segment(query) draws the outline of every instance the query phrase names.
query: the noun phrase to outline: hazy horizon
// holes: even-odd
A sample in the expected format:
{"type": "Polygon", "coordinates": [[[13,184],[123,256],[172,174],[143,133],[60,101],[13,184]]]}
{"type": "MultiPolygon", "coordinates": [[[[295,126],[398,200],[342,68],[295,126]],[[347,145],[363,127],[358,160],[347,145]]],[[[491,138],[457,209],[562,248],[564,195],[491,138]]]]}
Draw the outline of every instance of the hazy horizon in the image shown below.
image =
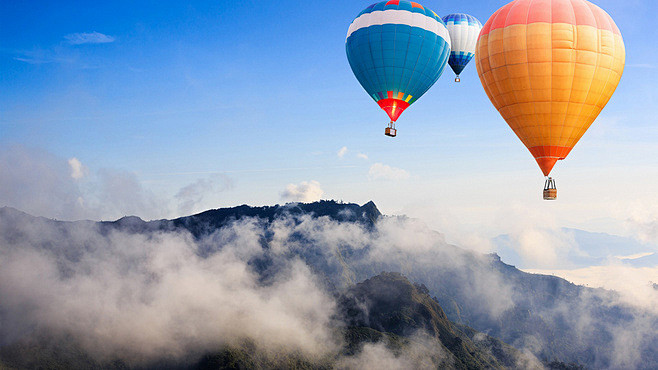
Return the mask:
{"type": "MultiPolygon", "coordinates": [[[[557,181],[558,201],[542,201],[544,178],[534,159],[489,101],[472,61],[456,83],[449,67],[432,87],[397,120],[398,136],[392,139],[382,134],[389,119],[361,87],[348,64],[344,41],[350,21],[373,1],[296,2],[210,1],[181,2],[169,1],[154,3],[120,1],[101,3],[66,1],[62,3],[2,2],[0,12],[0,204],[36,216],[66,221],[80,220],[109,221],[132,215],[147,220],[171,219],[208,210],[243,205],[260,206],[331,199],[360,205],[372,200],[384,215],[406,215],[425,229],[442,233],[447,243],[482,254],[495,252],[522,271],[559,276],[575,284],[617,290],[625,303],[654,308],[657,299],[652,284],[658,282],[658,114],[658,31],[652,27],[658,4],[650,0],[593,0],[613,18],[621,31],[626,49],[626,67],[616,92],[583,138],[551,174],[557,181]]],[[[455,12],[470,13],[483,23],[508,0],[441,1],[422,1],[440,16],[455,12]]],[[[274,287],[279,293],[293,296],[296,281],[322,301],[326,298],[306,266],[289,264],[286,271],[291,277],[274,287]]],[[[248,273],[235,285],[247,289],[254,302],[275,305],[248,273]]],[[[327,338],[324,331],[307,333],[304,323],[271,308],[316,344],[327,338]]],[[[197,244],[167,234],[168,252],[183,253],[197,244]]],[[[302,315],[312,315],[326,328],[329,313],[311,305],[302,315]]],[[[156,250],[152,242],[126,236],[127,244],[156,250]]],[[[207,267],[193,256],[184,255],[191,271],[207,267]]],[[[214,270],[199,279],[227,278],[214,270]]],[[[238,258],[231,266],[247,270],[246,260],[238,258]]],[[[51,268],[54,262],[42,256],[43,268],[51,268]]],[[[101,241],[122,252],[120,243],[101,241]]],[[[217,256],[228,264],[229,254],[217,256]]]]}

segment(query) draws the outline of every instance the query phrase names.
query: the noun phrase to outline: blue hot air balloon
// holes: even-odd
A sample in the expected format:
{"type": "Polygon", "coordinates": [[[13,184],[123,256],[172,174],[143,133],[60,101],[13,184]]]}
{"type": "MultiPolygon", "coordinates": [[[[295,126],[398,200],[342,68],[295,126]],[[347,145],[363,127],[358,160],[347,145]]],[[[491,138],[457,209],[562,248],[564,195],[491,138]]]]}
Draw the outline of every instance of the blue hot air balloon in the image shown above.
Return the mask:
{"type": "Polygon", "coordinates": [[[385,132],[389,136],[395,136],[396,132],[394,124],[402,112],[419,98],[438,80],[446,66],[450,53],[450,38],[447,28],[439,16],[433,11],[415,2],[396,0],[380,2],[369,6],[358,15],[350,25],[346,40],[347,58],[356,77],[365,90],[389,116],[391,121],[385,132]]]}
{"type": "Polygon", "coordinates": [[[443,19],[449,32],[451,41],[451,55],[448,63],[456,74],[455,82],[461,81],[459,75],[474,56],[475,52],[475,48],[482,25],[476,18],[471,15],[460,13],[446,15],[443,19]]]}

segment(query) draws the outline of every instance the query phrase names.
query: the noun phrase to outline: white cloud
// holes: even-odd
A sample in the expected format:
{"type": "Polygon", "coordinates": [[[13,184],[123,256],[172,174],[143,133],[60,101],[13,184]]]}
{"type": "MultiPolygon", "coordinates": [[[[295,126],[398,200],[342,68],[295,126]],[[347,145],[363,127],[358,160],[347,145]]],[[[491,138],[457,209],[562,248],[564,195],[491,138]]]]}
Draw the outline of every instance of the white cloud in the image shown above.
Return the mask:
{"type": "Polygon", "coordinates": [[[373,343],[366,342],[359,353],[351,357],[342,357],[335,366],[336,369],[361,369],[365,370],[394,369],[422,369],[455,368],[454,358],[451,353],[431,338],[427,333],[422,332],[418,332],[411,336],[407,346],[401,353],[396,353],[390,350],[386,345],[384,341],[373,343]]]}
{"type": "Polygon", "coordinates": [[[206,197],[213,194],[231,189],[233,186],[233,182],[231,178],[222,174],[215,174],[207,178],[202,178],[193,183],[181,188],[175,196],[178,201],[178,208],[179,214],[188,214],[194,211],[201,211],[195,208],[203,202],[206,197]]]}
{"type": "Polygon", "coordinates": [[[13,146],[0,149],[0,205],[14,207],[26,212],[40,216],[69,219],[82,217],[86,214],[77,199],[83,195],[77,182],[71,177],[71,169],[65,160],[52,155],[44,151],[28,149],[22,146],[13,146]]]}
{"type": "Polygon", "coordinates": [[[586,285],[594,288],[598,287],[608,289],[615,290],[620,294],[621,298],[626,304],[652,310],[654,313],[658,314],[658,293],[652,284],[658,282],[658,267],[641,267],[637,268],[620,263],[615,263],[610,265],[600,266],[593,266],[584,268],[567,270],[563,269],[523,269],[527,272],[550,275],[553,274],[580,285],[586,285]]]}
{"type": "Polygon", "coordinates": [[[644,253],[639,253],[628,255],[623,255],[625,256],[619,255],[614,257],[621,260],[634,260],[639,259],[645,257],[651,256],[655,254],[655,252],[642,252],[644,253]]]}
{"type": "Polygon", "coordinates": [[[98,178],[99,192],[93,195],[97,197],[100,202],[99,208],[107,211],[113,210],[112,214],[118,217],[129,215],[135,215],[151,219],[161,218],[163,213],[168,213],[168,208],[166,202],[158,198],[149,190],[145,188],[134,173],[115,169],[103,169],[98,172],[98,178]]]}
{"type": "Polygon", "coordinates": [[[214,350],[224,345],[240,345],[245,338],[250,338],[258,348],[267,352],[287,349],[309,355],[319,355],[332,350],[335,343],[331,326],[334,304],[332,298],[323,291],[307,266],[298,260],[289,260],[266,285],[260,282],[248,263],[249,259],[266,252],[259,246],[259,235],[246,223],[218,232],[211,241],[221,250],[205,258],[197,254],[198,245],[188,233],[159,233],[148,235],[133,234],[116,231],[104,236],[91,224],[79,224],[64,237],[56,225],[45,223],[20,225],[29,241],[17,249],[5,240],[0,245],[0,290],[3,325],[0,330],[4,340],[12,340],[39,329],[58,334],[72,335],[92,355],[100,359],[117,357],[137,364],[165,357],[180,358],[214,350]],[[38,240],[54,241],[58,247],[53,250],[41,248],[38,240]],[[250,243],[257,246],[248,253],[244,250],[250,243]]]}
{"type": "Polygon", "coordinates": [[[22,146],[14,146],[0,149],[0,205],[13,207],[34,215],[65,220],[88,219],[114,219],[127,215],[133,215],[153,219],[169,216],[169,202],[156,196],[143,186],[136,174],[126,171],[114,169],[102,169],[87,178],[87,169],[77,158],[65,159],[43,151],[28,149],[22,146]],[[84,177],[85,182],[77,181],[84,177]]]}
{"type": "Polygon", "coordinates": [[[558,266],[564,266],[567,261],[566,255],[571,250],[577,249],[577,245],[572,234],[563,231],[559,229],[556,230],[530,227],[531,228],[525,228],[516,233],[512,234],[512,241],[511,246],[521,257],[526,265],[530,265],[544,268],[558,266]]]}
{"type": "Polygon", "coordinates": [[[626,221],[627,226],[635,235],[637,239],[645,243],[658,242],[658,216],[655,211],[645,214],[638,214],[637,211],[626,221]]]}
{"type": "Polygon", "coordinates": [[[298,202],[311,202],[319,200],[324,193],[324,191],[322,190],[318,181],[313,180],[311,181],[305,181],[298,184],[288,184],[285,190],[281,194],[282,199],[289,201],[298,202]]]}
{"type": "MultiPolygon", "coordinates": [[[[73,223],[75,232],[62,234],[59,226],[43,221],[17,223],[0,214],[0,226],[18,224],[22,248],[16,248],[0,234],[0,296],[4,297],[0,305],[8,325],[0,327],[0,333],[12,333],[14,340],[37,329],[73,336],[92,356],[102,359],[116,357],[138,364],[161,358],[163,353],[173,358],[198,355],[228,345],[239,346],[246,339],[252,340],[258,349],[268,353],[283,351],[313,356],[334,355],[341,344],[341,337],[336,337],[335,302],[322,288],[323,283],[302,260],[288,258],[298,245],[300,234],[314,246],[319,254],[325,254],[330,263],[338,263],[336,255],[339,246],[352,245],[356,248],[381,247],[385,249],[363,262],[369,265],[383,257],[386,261],[411,260],[421,261],[434,271],[441,262],[452,266],[461,262],[446,258],[428,258],[436,253],[436,234],[415,220],[390,219],[374,234],[358,224],[338,222],[304,215],[296,222],[291,219],[278,219],[265,231],[255,218],[238,221],[198,241],[186,232],[165,232],[142,235],[115,231],[101,235],[93,224],[73,223]],[[265,284],[261,281],[248,262],[267,255],[272,256],[280,265],[265,284]],[[264,233],[273,234],[272,249],[264,249],[261,244],[264,233]],[[212,245],[211,255],[202,258],[196,251],[212,245]],[[50,250],[41,247],[52,243],[63,247],[50,250]]],[[[351,359],[341,356],[337,361],[337,368],[374,367],[374,362],[399,368],[420,368],[437,360],[449,366],[452,357],[437,343],[416,334],[402,354],[392,353],[382,344],[366,344],[361,354],[351,359]]],[[[497,279],[488,276],[471,288],[480,296],[482,287],[497,300],[509,296],[490,286],[497,279]]]]}
{"type": "Polygon", "coordinates": [[[401,180],[408,179],[410,176],[406,170],[389,166],[381,163],[375,163],[369,168],[368,176],[370,180],[401,180]]]}
{"type": "Polygon", "coordinates": [[[110,43],[115,41],[114,37],[97,32],[92,32],[90,33],[76,33],[65,35],[64,37],[67,41],[69,43],[73,45],[89,44],[93,44],[110,43]]]}
{"type": "Polygon", "coordinates": [[[348,148],[345,146],[343,146],[337,153],[337,154],[339,158],[343,158],[348,151],[348,148]]]}
{"type": "Polygon", "coordinates": [[[82,179],[87,171],[87,170],[77,158],[73,157],[68,160],[68,163],[70,167],[71,172],[71,176],[72,178],[77,180],[82,179]]]}
{"type": "Polygon", "coordinates": [[[367,154],[363,153],[359,153],[358,152],[357,157],[361,159],[368,160],[369,158],[367,154]]]}
{"type": "Polygon", "coordinates": [[[361,350],[362,351],[355,356],[342,358],[335,368],[340,369],[361,369],[365,370],[386,369],[412,369],[414,364],[408,359],[402,356],[396,357],[386,346],[383,342],[375,343],[367,343],[367,341],[361,350]]]}

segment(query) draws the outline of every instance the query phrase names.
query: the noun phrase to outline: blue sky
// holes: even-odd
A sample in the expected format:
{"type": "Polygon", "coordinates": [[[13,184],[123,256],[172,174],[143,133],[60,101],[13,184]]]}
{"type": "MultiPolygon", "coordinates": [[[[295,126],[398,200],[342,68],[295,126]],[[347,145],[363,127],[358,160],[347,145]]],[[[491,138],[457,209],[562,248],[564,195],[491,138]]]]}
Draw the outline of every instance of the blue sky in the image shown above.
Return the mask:
{"type": "MultiPolygon", "coordinates": [[[[595,1],[612,15],[624,35],[628,60],[620,86],[603,113],[569,156],[555,167],[560,199],[553,203],[540,200],[543,178],[536,163],[488,101],[472,64],[462,73],[462,84],[455,84],[448,68],[433,88],[401,116],[397,139],[383,136],[387,115],[369,98],[353,76],[345,56],[344,39],[351,20],[371,2],[347,1],[319,2],[278,1],[146,2],[2,2],[0,9],[0,143],[2,153],[0,203],[46,217],[110,219],[133,213],[148,219],[173,217],[213,208],[243,204],[260,205],[319,198],[361,203],[372,200],[387,214],[405,214],[422,219],[457,243],[487,246],[487,239],[525,225],[557,228],[570,227],[628,235],[649,241],[657,238],[652,227],[658,219],[658,128],[656,124],[658,73],[655,19],[658,6],[653,0],[595,1]]],[[[422,1],[440,15],[465,11],[484,21],[506,1],[422,1]]]]}

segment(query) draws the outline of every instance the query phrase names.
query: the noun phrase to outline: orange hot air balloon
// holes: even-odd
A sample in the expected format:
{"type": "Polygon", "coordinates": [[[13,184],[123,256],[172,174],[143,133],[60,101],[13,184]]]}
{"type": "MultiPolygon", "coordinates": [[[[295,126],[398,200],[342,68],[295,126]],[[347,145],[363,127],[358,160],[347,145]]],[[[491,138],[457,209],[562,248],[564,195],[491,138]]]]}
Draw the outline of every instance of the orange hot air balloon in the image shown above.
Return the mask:
{"type": "Polygon", "coordinates": [[[482,28],[476,47],[476,67],[482,84],[489,98],[508,124],[535,158],[546,178],[543,199],[556,200],[557,194],[554,180],[548,177],[557,160],[565,158],[594,121],[613,94],[621,78],[625,62],[625,49],[621,33],[612,19],[604,10],[585,0],[514,0],[494,13],[482,28]]]}

